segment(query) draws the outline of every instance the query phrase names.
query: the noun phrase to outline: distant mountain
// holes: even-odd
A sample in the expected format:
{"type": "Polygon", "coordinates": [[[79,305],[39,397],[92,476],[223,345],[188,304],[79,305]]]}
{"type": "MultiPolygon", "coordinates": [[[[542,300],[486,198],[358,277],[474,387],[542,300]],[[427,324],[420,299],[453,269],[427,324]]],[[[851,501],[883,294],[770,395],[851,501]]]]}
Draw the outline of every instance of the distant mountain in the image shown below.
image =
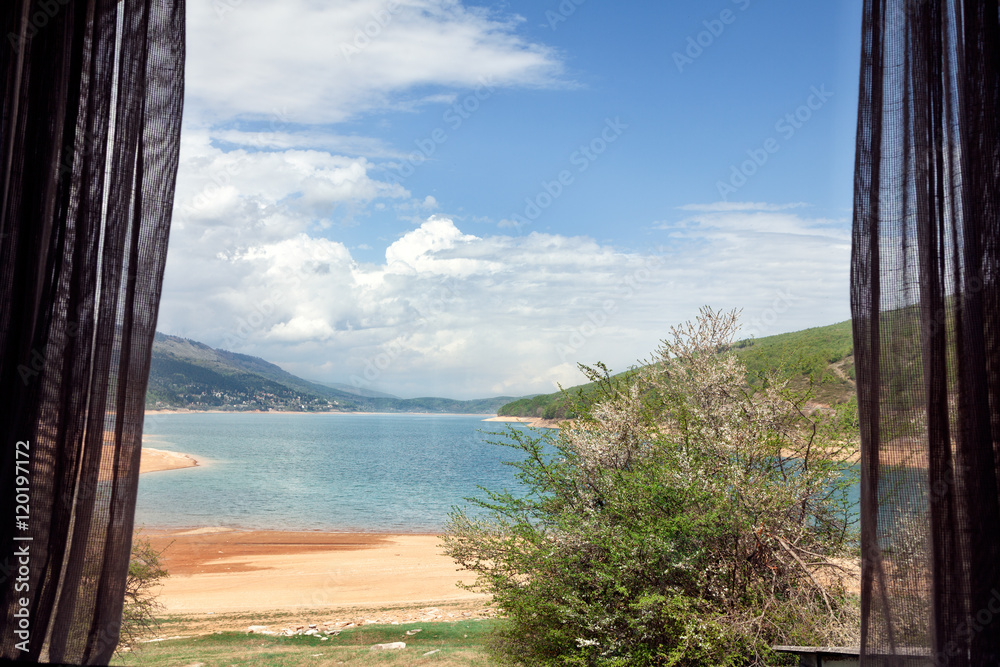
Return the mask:
{"type": "MultiPolygon", "coordinates": [[[[757,377],[774,370],[782,379],[788,379],[790,387],[800,390],[810,389],[815,403],[829,405],[841,403],[855,396],[853,346],[850,321],[757,339],[739,341],[732,346],[746,366],[751,377],[757,377]]],[[[559,419],[573,416],[573,401],[581,401],[587,405],[596,387],[590,383],[569,388],[561,392],[521,398],[497,409],[499,415],[538,418],[559,419]]]]}
{"type": "Polygon", "coordinates": [[[154,341],[146,405],[146,409],[173,409],[238,411],[271,410],[317,412],[419,412],[477,414],[495,414],[499,407],[517,398],[508,396],[464,401],[436,397],[403,399],[388,394],[355,388],[348,385],[333,385],[305,380],[289,373],[276,365],[256,357],[215,349],[193,340],[157,333],[154,341]]]}
{"type": "Polygon", "coordinates": [[[357,387],[348,384],[317,381],[312,382],[334,389],[358,396],[374,398],[380,398],[397,399],[400,397],[390,394],[376,391],[357,387]]]}

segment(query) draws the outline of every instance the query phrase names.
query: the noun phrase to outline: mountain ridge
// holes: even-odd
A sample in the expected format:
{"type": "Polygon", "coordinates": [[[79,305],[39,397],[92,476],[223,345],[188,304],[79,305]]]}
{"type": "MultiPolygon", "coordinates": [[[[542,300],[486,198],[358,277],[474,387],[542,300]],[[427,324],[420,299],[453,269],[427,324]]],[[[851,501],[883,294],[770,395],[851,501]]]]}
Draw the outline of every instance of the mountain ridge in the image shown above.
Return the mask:
{"type": "Polygon", "coordinates": [[[348,391],[348,386],[309,381],[294,375],[276,365],[261,358],[214,348],[194,340],[157,332],[154,341],[146,403],[146,410],[161,410],[179,409],[197,411],[217,410],[238,412],[261,411],[326,412],[411,412],[477,414],[496,414],[496,409],[518,397],[503,396],[469,400],[428,397],[406,399],[368,390],[348,391]]]}

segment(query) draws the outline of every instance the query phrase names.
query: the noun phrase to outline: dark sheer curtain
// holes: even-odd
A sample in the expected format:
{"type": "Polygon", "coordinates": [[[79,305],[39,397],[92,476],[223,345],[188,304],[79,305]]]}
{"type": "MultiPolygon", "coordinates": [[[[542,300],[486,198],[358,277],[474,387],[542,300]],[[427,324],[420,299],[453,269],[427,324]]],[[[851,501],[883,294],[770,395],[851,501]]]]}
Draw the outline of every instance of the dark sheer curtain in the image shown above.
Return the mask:
{"type": "Polygon", "coordinates": [[[1000,461],[997,438],[1000,431],[1000,148],[997,119],[1000,114],[1000,24],[997,0],[865,0],[857,151],[851,297],[862,433],[862,637],[863,665],[927,664],[984,666],[1000,664],[1000,461]]]}
{"type": "Polygon", "coordinates": [[[117,644],[132,532],[146,385],[165,259],[177,163],[183,94],[184,0],[6,0],[2,3],[0,61],[3,91],[0,137],[0,421],[2,461],[0,472],[0,657],[80,664],[106,664],[117,644]]]}

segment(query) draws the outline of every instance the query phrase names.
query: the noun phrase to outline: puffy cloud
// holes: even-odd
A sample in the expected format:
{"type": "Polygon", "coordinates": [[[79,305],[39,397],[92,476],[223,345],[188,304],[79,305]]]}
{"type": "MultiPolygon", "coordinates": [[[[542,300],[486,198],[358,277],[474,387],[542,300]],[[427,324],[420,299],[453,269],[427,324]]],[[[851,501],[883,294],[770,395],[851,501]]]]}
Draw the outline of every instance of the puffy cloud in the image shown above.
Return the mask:
{"type": "Polygon", "coordinates": [[[798,213],[803,204],[739,203],[689,204],[680,219],[654,224],[649,248],[638,250],[616,248],[587,237],[537,233],[504,235],[516,222],[500,221],[498,235],[474,236],[439,211],[436,198],[389,181],[370,160],[402,160],[406,157],[379,139],[342,133],[336,124],[382,112],[453,102],[460,93],[485,84],[500,87],[568,87],[557,52],[517,35],[522,18],[452,0],[281,0],[215,0],[189,3],[185,127],[159,329],[271,360],[304,377],[362,384],[400,394],[466,397],[548,391],[583,380],[575,363],[601,360],[621,370],[651,351],[670,326],[694,316],[699,306],[742,307],[754,334],[763,335],[846,318],[849,242],[844,221],[811,219],[798,213]],[[405,220],[404,212],[417,223],[395,238],[378,238],[376,231],[352,240],[359,257],[333,235],[334,226],[370,216],[405,220]],[[360,262],[381,242],[385,260],[360,262]]]}
{"type": "Polygon", "coordinates": [[[288,116],[296,123],[335,123],[372,110],[409,108],[451,100],[455,89],[469,89],[487,81],[500,86],[560,86],[561,64],[551,48],[525,41],[514,30],[523,19],[479,7],[466,6],[457,0],[341,0],[337,2],[317,2],[310,0],[216,0],[188,4],[188,60],[185,113],[208,123],[237,116],[258,117],[288,116]]]}
{"type": "Polygon", "coordinates": [[[520,236],[478,236],[462,232],[450,218],[434,215],[387,246],[384,262],[358,262],[343,244],[301,231],[289,236],[260,234],[254,244],[239,228],[254,221],[245,210],[224,221],[198,220],[175,237],[161,316],[161,330],[263,357],[305,377],[355,383],[404,395],[443,395],[459,397],[546,392],[583,381],[575,363],[601,361],[622,370],[652,351],[671,325],[690,318],[706,303],[719,308],[744,307],[745,321],[758,336],[845,318],[848,245],[843,226],[774,212],[699,214],[664,229],[664,245],[655,251],[621,251],[587,238],[537,233],[520,236]],[[207,236],[214,229],[216,238],[242,239],[238,249],[194,252],[207,236]],[[190,272],[215,276],[214,282],[199,281],[197,298],[185,299],[183,285],[190,272]]]}
{"type": "Polygon", "coordinates": [[[434,216],[419,228],[405,235],[386,249],[385,257],[390,270],[397,273],[467,277],[473,274],[484,274],[502,270],[503,265],[495,261],[467,257],[460,247],[479,240],[476,236],[462,234],[450,219],[434,216]]]}
{"type": "Polygon", "coordinates": [[[328,219],[338,207],[347,207],[365,204],[381,198],[408,198],[409,192],[399,184],[377,180],[370,175],[373,166],[365,159],[341,156],[318,150],[291,149],[279,151],[259,151],[240,148],[226,151],[214,146],[207,132],[192,130],[183,135],[175,203],[175,224],[183,226],[196,219],[203,222],[239,218],[259,232],[271,227],[280,235],[301,231],[305,225],[328,219]],[[275,220],[280,210],[302,214],[293,219],[275,220]]]}

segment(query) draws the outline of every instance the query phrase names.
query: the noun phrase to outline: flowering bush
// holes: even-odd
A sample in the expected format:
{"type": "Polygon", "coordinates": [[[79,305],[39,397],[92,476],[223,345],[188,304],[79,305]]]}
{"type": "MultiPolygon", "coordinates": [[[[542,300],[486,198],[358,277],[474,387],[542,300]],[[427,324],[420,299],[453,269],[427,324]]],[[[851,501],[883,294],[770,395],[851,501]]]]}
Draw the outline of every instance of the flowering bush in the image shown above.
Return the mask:
{"type": "Polygon", "coordinates": [[[498,656],[532,665],[775,665],[771,644],[856,643],[856,600],[845,589],[842,564],[857,551],[849,489],[856,481],[846,457],[856,445],[856,433],[844,429],[843,415],[806,414],[804,401],[771,377],[752,384],[731,346],[737,326],[737,313],[718,313],[706,308],[695,322],[674,329],[644,368],[623,380],[601,365],[584,369],[598,385],[599,400],[576,409],[580,417],[555,433],[539,436],[511,427],[499,443],[520,450],[523,460],[513,463],[526,492],[486,490],[486,497],[473,501],[482,511],[471,514],[459,508],[453,512],[444,541],[447,554],[479,576],[474,588],[492,594],[504,617],[494,643],[498,656]]]}

